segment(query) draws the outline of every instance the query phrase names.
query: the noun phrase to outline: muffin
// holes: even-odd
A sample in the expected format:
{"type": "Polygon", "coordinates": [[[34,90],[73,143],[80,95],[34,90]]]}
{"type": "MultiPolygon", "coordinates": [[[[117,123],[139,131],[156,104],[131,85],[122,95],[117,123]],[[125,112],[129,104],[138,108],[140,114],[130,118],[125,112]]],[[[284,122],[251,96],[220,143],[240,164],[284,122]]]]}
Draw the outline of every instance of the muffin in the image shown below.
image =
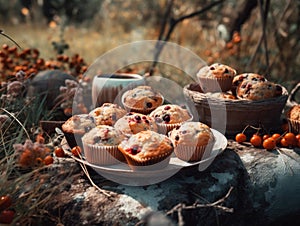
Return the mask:
{"type": "Polygon", "coordinates": [[[122,95],[122,103],[124,107],[127,111],[136,112],[144,114],[148,114],[163,103],[164,99],[162,95],[154,90],[149,86],[139,86],[135,88],[127,91],[122,95]]]}
{"type": "Polygon", "coordinates": [[[296,133],[300,133],[300,105],[295,105],[289,109],[286,114],[287,119],[290,126],[292,130],[292,132],[296,133]]]}
{"type": "Polygon", "coordinates": [[[153,131],[148,130],[146,131],[142,131],[138,133],[131,136],[128,140],[124,140],[119,144],[118,148],[123,154],[130,168],[134,170],[153,170],[160,169],[166,167],[169,163],[171,155],[173,151],[173,145],[170,139],[166,136],[153,131]]]}
{"type": "Polygon", "coordinates": [[[282,87],[272,82],[267,81],[263,82],[259,82],[251,80],[244,80],[238,87],[236,91],[238,93],[236,94],[239,99],[244,99],[257,101],[258,100],[263,100],[272,98],[277,97],[282,95],[282,87]]]}
{"type": "Polygon", "coordinates": [[[105,125],[100,125],[95,127],[85,134],[82,138],[82,140],[85,156],[88,162],[98,165],[108,165],[117,164],[121,161],[125,161],[123,154],[118,150],[118,146],[125,137],[117,130],[114,127],[105,125]]]}
{"type": "Polygon", "coordinates": [[[211,92],[225,92],[231,89],[232,87],[232,82],[236,74],[236,70],[226,65],[218,63],[214,63],[213,65],[207,66],[202,67],[198,72],[197,75],[201,88],[202,89],[204,93],[211,92]]]}
{"type": "Polygon", "coordinates": [[[236,96],[234,95],[229,91],[225,92],[221,92],[213,93],[212,94],[211,96],[217,98],[219,98],[227,100],[237,100],[236,96]]]}
{"type": "Polygon", "coordinates": [[[81,139],[84,134],[96,126],[95,122],[93,117],[87,114],[77,114],[79,115],[74,115],[62,124],[62,130],[69,145],[71,149],[72,148],[76,146],[81,146],[79,147],[83,148],[81,139]]]}
{"type": "Polygon", "coordinates": [[[175,154],[179,159],[190,162],[199,161],[210,156],[213,146],[215,142],[215,138],[209,126],[203,123],[199,122],[184,122],[181,126],[176,128],[169,132],[169,136],[172,141],[174,146],[174,150],[175,154]]]}
{"type": "Polygon", "coordinates": [[[171,130],[176,127],[181,125],[182,122],[187,121],[192,119],[192,117],[187,109],[175,104],[168,104],[160,106],[150,113],[150,116],[154,119],[158,126],[160,134],[161,133],[166,134],[171,130]]]}
{"type": "Polygon", "coordinates": [[[128,137],[139,132],[146,130],[151,130],[156,132],[158,131],[158,127],[156,123],[152,117],[139,113],[133,112],[129,112],[121,118],[115,123],[114,127],[118,130],[123,134],[128,137]]]}
{"type": "Polygon", "coordinates": [[[127,113],[125,109],[121,108],[119,105],[112,103],[104,103],[103,105],[92,110],[89,114],[90,116],[94,117],[96,125],[106,125],[113,126],[118,119],[122,117],[127,113]]]}
{"type": "Polygon", "coordinates": [[[268,80],[262,75],[261,75],[254,73],[242,73],[244,74],[240,74],[236,76],[235,76],[232,82],[232,90],[231,90],[234,95],[236,95],[236,90],[239,85],[244,81],[247,80],[247,81],[260,82],[264,82],[268,80]]]}

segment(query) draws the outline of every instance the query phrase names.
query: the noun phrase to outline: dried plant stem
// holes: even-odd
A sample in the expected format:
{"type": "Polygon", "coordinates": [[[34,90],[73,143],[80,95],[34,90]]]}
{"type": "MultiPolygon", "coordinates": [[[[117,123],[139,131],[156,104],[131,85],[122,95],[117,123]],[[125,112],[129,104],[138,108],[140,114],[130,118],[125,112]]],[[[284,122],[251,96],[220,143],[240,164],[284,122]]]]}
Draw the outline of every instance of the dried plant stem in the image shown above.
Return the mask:
{"type": "Polygon", "coordinates": [[[233,189],[233,187],[230,187],[230,188],[224,197],[212,203],[202,204],[196,202],[193,204],[188,206],[183,203],[179,203],[166,213],[166,215],[173,215],[171,214],[177,213],[178,219],[178,225],[184,225],[184,219],[183,221],[182,211],[184,210],[188,210],[202,208],[206,208],[213,207],[222,210],[226,212],[232,213],[234,210],[233,208],[229,208],[222,205],[223,202],[228,198],[231,193],[231,192],[233,189]]]}
{"type": "Polygon", "coordinates": [[[0,109],[10,115],[13,119],[17,121],[18,123],[22,128],[26,134],[27,138],[30,139],[30,137],[26,129],[20,121],[11,113],[5,109],[4,108],[0,108],[0,109]]]}
{"type": "Polygon", "coordinates": [[[94,187],[100,192],[106,196],[110,198],[112,197],[111,194],[110,194],[106,191],[102,189],[95,184],[91,178],[87,169],[86,165],[82,163],[80,163],[80,165],[83,171],[86,175],[93,187],[94,187]]]}
{"type": "MultiPolygon", "coordinates": [[[[86,165],[78,160],[77,159],[76,157],[72,156],[72,155],[70,152],[69,154],[71,157],[72,158],[79,163],[83,171],[86,175],[93,187],[94,187],[100,192],[106,196],[110,198],[113,196],[106,191],[102,189],[93,182],[92,178],[91,178],[87,168],[86,165]]],[[[80,154],[80,158],[83,162],[83,159],[81,155],[80,154]]]]}
{"type": "Polygon", "coordinates": [[[0,34],[7,38],[15,44],[18,48],[22,50],[22,49],[19,44],[8,35],[4,33],[4,31],[0,29],[0,34]]]}

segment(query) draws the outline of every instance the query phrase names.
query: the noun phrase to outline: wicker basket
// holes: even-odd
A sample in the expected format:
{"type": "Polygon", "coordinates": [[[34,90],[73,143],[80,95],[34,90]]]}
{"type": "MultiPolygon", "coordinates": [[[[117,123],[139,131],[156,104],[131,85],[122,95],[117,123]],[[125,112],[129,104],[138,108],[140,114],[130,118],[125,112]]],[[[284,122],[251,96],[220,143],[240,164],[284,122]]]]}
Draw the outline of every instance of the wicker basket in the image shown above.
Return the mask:
{"type": "Polygon", "coordinates": [[[222,99],[202,93],[200,86],[197,84],[190,84],[185,86],[183,91],[185,96],[192,100],[199,115],[199,121],[204,123],[221,132],[224,132],[228,135],[234,135],[234,134],[242,131],[248,124],[257,127],[262,127],[267,130],[280,128],[280,121],[283,109],[286,103],[288,96],[288,91],[282,86],[283,95],[279,97],[265,100],[256,101],[242,100],[222,99]]]}

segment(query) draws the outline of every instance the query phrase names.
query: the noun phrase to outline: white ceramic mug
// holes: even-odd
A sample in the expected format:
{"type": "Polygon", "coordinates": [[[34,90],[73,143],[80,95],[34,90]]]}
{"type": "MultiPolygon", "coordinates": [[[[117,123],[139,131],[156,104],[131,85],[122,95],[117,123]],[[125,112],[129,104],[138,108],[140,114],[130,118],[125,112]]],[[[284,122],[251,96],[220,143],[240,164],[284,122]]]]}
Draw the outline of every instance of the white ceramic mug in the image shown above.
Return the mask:
{"type": "Polygon", "coordinates": [[[146,84],[143,76],[137,74],[127,73],[115,73],[113,74],[101,74],[94,77],[92,85],[92,101],[95,108],[102,105],[102,104],[107,102],[119,104],[121,107],[121,96],[126,90],[131,89],[139,85],[146,84]]]}

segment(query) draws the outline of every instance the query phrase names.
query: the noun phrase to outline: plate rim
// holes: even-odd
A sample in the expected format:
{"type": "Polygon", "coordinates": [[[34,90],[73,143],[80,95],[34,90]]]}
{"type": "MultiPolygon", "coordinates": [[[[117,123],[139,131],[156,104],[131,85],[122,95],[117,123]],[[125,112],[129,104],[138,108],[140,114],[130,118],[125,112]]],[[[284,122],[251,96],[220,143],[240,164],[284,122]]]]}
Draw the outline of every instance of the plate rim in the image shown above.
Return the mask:
{"type": "Polygon", "coordinates": [[[80,158],[73,156],[67,147],[68,147],[67,142],[65,142],[65,145],[62,145],[64,150],[65,151],[73,158],[77,161],[88,166],[92,168],[98,173],[100,173],[98,172],[114,175],[116,175],[117,172],[119,177],[120,175],[121,174],[135,176],[141,176],[152,175],[156,174],[160,172],[167,172],[176,170],[178,171],[183,168],[193,167],[194,166],[207,163],[209,160],[213,160],[212,161],[209,165],[215,160],[213,159],[222,153],[223,153],[228,145],[228,141],[226,137],[222,133],[215,129],[211,129],[215,137],[219,142],[214,144],[219,144],[219,146],[213,149],[212,153],[214,153],[215,154],[211,155],[207,158],[196,162],[190,163],[184,161],[179,159],[175,156],[171,157],[170,161],[171,161],[173,157],[177,162],[181,163],[181,165],[174,165],[170,164],[166,167],[161,169],[148,171],[146,170],[140,170],[136,171],[129,168],[126,163],[122,163],[118,164],[103,166],[93,164],[82,158],[80,158]],[[123,166],[129,169],[127,169],[117,168],[118,165],[125,165],[123,166]],[[113,168],[111,167],[114,166],[113,168]]]}

